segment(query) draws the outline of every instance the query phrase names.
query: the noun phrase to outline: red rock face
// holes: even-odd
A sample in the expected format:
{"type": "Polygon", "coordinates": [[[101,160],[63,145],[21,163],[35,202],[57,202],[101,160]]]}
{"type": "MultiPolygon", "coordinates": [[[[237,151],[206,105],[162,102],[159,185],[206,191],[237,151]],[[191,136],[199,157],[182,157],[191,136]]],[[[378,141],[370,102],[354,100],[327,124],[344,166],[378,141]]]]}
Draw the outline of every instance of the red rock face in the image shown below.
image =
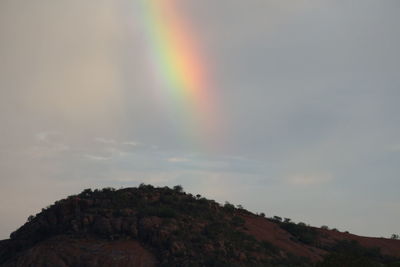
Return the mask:
{"type": "Polygon", "coordinates": [[[307,258],[314,262],[322,260],[322,259],[326,252],[320,249],[316,248],[303,244],[294,242],[291,234],[282,229],[276,224],[264,218],[258,216],[248,215],[243,215],[246,222],[246,228],[248,229],[248,233],[252,235],[257,239],[261,241],[267,241],[272,244],[286,252],[288,252],[294,255],[307,258]]]}
{"type": "Polygon", "coordinates": [[[381,238],[377,238],[358,236],[353,234],[340,232],[331,230],[318,229],[319,233],[320,231],[321,242],[327,244],[331,244],[339,241],[346,240],[355,240],[361,245],[365,247],[373,248],[375,247],[380,248],[382,254],[394,257],[400,258],[400,241],[391,239],[381,238]]]}
{"type": "Polygon", "coordinates": [[[68,267],[72,266],[99,267],[150,267],[157,266],[157,262],[154,256],[140,245],[137,241],[132,240],[120,241],[107,241],[87,238],[83,239],[66,237],[67,236],[59,236],[45,241],[38,244],[26,251],[16,259],[2,266],[7,267],[30,266],[68,267]]]}
{"type": "MultiPolygon", "coordinates": [[[[246,227],[249,234],[253,235],[256,239],[269,242],[282,250],[301,257],[309,258],[311,261],[316,262],[320,261],[327,255],[328,251],[315,247],[293,241],[293,237],[291,234],[279,227],[279,225],[259,216],[249,215],[242,215],[246,222],[246,227]]],[[[318,241],[321,247],[326,246],[333,245],[339,241],[348,240],[348,241],[353,240],[358,242],[362,246],[370,248],[379,248],[382,254],[394,257],[400,257],[400,241],[396,240],[381,238],[364,237],[333,230],[327,230],[311,227],[318,232],[318,241]]]]}

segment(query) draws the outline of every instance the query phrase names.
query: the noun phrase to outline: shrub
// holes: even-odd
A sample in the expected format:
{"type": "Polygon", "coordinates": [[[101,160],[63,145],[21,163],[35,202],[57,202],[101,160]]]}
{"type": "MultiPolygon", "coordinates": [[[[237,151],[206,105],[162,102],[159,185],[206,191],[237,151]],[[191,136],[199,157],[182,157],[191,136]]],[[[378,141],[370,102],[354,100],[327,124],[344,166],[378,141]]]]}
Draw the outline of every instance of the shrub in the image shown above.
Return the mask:
{"type": "Polygon", "coordinates": [[[238,216],[234,216],[232,219],[232,224],[235,226],[243,226],[245,224],[245,220],[242,218],[238,216]]]}
{"type": "Polygon", "coordinates": [[[391,239],[395,239],[396,240],[400,239],[400,236],[397,234],[392,234],[391,237],[391,239]]]}
{"type": "Polygon", "coordinates": [[[295,237],[300,242],[310,245],[314,245],[316,241],[317,237],[317,233],[315,229],[312,228],[307,226],[306,224],[301,222],[297,224],[293,223],[289,222],[291,223],[282,223],[280,224],[281,228],[282,228],[287,231],[295,237]]]}
{"type": "Polygon", "coordinates": [[[291,219],[289,218],[284,218],[284,223],[290,223],[291,221],[291,219]]]}
{"type": "Polygon", "coordinates": [[[183,192],[183,187],[180,185],[175,185],[173,188],[174,190],[180,193],[183,192]]]}
{"type": "Polygon", "coordinates": [[[262,248],[269,252],[276,253],[280,250],[275,246],[269,242],[267,241],[262,241],[261,244],[262,248]]]}
{"type": "Polygon", "coordinates": [[[89,197],[91,196],[93,192],[92,193],[92,189],[88,188],[90,189],[84,189],[80,195],[84,197],[89,197]]]}
{"type": "Polygon", "coordinates": [[[107,188],[103,188],[102,191],[104,193],[112,192],[116,191],[116,189],[111,187],[105,187],[107,188]]]}
{"type": "Polygon", "coordinates": [[[233,212],[235,210],[235,206],[232,204],[226,201],[224,205],[224,209],[230,212],[233,212]]]}
{"type": "Polygon", "coordinates": [[[325,257],[324,261],[318,264],[317,267],[334,266],[353,266],[365,267],[372,266],[370,267],[381,266],[399,266],[396,264],[396,260],[382,255],[379,248],[368,248],[361,246],[358,242],[353,240],[349,241],[345,240],[339,242],[331,248],[332,252],[325,257]]]}
{"type": "Polygon", "coordinates": [[[155,216],[165,218],[172,218],[177,217],[177,214],[175,210],[166,206],[160,206],[156,207],[150,206],[146,206],[140,209],[140,213],[143,215],[151,216],[155,216]]]}

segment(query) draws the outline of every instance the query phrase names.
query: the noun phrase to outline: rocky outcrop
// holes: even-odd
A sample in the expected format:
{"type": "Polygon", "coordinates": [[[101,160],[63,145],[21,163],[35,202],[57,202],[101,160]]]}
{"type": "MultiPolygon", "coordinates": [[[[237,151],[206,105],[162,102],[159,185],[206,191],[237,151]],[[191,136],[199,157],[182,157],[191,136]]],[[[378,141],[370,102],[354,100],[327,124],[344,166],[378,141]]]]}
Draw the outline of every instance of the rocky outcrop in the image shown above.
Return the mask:
{"type": "Polygon", "coordinates": [[[349,248],[357,251],[356,256],[346,254],[344,258],[361,256],[374,264],[384,264],[396,261],[395,257],[400,257],[400,241],[396,240],[366,238],[338,232],[314,228],[301,224],[266,218],[251,213],[240,207],[236,209],[232,204],[220,205],[214,201],[182,192],[180,188],[155,188],[149,185],[143,185],[138,188],[131,188],[116,190],[108,188],[101,190],[85,190],[80,194],[58,201],[35,216],[31,216],[28,222],[11,234],[11,238],[0,242],[0,266],[58,266],[62,267],[85,266],[245,266],[316,266],[322,266],[327,257],[338,266],[338,259],[330,257],[333,251],[341,259],[340,249],[349,248]],[[341,243],[344,241],[357,241],[357,243],[341,243]]]}
{"type": "Polygon", "coordinates": [[[32,266],[55,267],[85,266],[86,267],[107,267],[111,266],[120,267],[150,267],[157,266],[157,261],[153,255],[141,246],[139,242],[133,240],[117,241],[111,241],[89,238],[74,238],[66,236],[57,236],[37,244],[20,254],[19,256],[12,259],[2,266],[7,267],[32,266]]]}

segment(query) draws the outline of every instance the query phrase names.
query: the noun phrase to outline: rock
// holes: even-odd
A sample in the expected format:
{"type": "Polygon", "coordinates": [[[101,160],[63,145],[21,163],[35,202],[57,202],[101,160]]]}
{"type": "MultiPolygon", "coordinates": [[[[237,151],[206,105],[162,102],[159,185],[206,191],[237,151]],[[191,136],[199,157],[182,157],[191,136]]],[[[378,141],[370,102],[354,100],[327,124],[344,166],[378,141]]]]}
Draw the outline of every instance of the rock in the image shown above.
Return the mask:
{"type": "Polygon", "coordinates": [[[150,217],[146,217],[141,219],[139,224],[141,225],[139,226],[145,230],[146,230],[154,228],[158,228],[161,224],[162,223],[162,219],[158,217],[154,216],[150,217]]]}
{"type": "Polygon", "coordinates": [[[100,234],[107,235],[112,234],[112,227],[110,223],[110,220],[103,217],[97,217],[94,222],[93,228],[94,226],[94,231],[100,234]]]}
{"type": "Polygon", "coordinates": [[[111,219],[111,225],[113,229],[114,234],[115,233],[119,233],[122,232],[122,219],[120,218],[115,218],[111,219]]]}

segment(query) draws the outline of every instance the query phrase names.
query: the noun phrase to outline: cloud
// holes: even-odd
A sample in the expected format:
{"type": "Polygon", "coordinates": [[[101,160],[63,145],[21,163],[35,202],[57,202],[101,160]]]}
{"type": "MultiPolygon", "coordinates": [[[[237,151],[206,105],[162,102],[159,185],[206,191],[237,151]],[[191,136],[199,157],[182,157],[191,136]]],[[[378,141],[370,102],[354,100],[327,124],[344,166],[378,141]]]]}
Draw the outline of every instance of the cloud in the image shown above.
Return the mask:
{"type": "Polygon", "coordinates": [[[94,140],[99,143],[108,144],[117,144],[117,141],[113,139],[108,139],[100,137],[96,137],[94,140]]]}
{"type": "Polygon", "coordinates": [[[35,136],[38,141],[47,141],[50,136],[55,135],[60,135],[60,133],[56,131],[42,131],[44,132],[40,132],[35,135],[37,136],[35,136]]]}
{"type": "Polygon", "coordinates": [[[131,141],[127,141],[129,142],[123,142],[122,145],[133,146],[135,147],[140,145],[140,143],[131,141]]]}
{"type": "Polygon", "coordinates": [[[86,154],[87,155],[83,155],[87,158],[91,160],[98,161],[106,161],[112,159],[112,156],[108,157],[94,155],[86,154]]]}
{"type": "Polygon", "coordinates": [[[180,157],[170,157],[172,158],[168,158],[167,161],[173,163],[178,163],[191,161],[189,159],[180,157]]]}
{"type": "Polygon", "coordinates": [[[55,157],[59,154],[63,152],[70,151],[71,147],[63,142],[61,133],[56,131],[43,131],[35,134],[35,138],[38,142],[38,143],[24,150],[24,154],[36,158],[50,158],[55,157]]]}

